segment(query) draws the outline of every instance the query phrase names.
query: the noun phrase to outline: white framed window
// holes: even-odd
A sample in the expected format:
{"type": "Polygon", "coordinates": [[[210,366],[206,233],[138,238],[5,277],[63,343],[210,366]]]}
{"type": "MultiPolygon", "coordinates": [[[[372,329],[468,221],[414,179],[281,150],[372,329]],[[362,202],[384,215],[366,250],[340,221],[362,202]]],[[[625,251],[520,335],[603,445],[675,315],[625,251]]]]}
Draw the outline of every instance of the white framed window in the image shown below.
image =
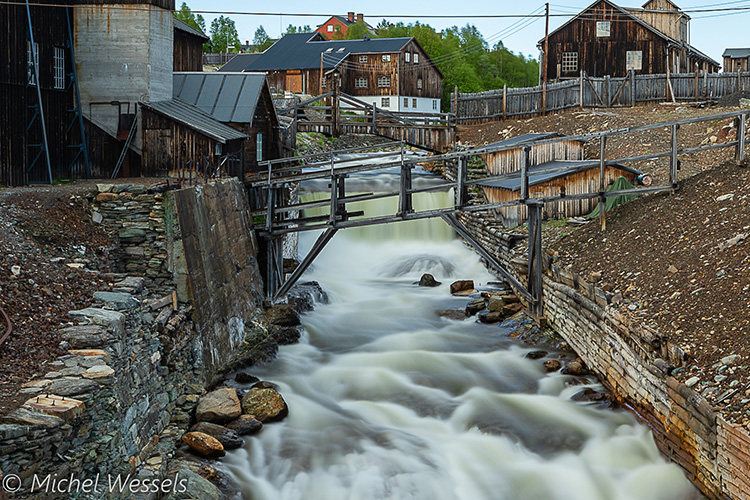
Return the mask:
{"type": "Polygon", "coordinates": [[[327,32],[333,32],[334,30],[333,25],[328,25],[327,28],[327,32]]]}
{"type": "Polygon", "coordinates": [[[222,143],[217,142],[215,145],[214,155],[217,156],[221,156],[223,152],[223,147],[222,143]]]}
{"type": "Polygon", "coordinates": [[[438,108],[438,102],[437,100],[433,100],[433,107],[432,105],[433,110],[437,110],[438,108]]]}
{"type": "Polygon", "coordinates": [[[391,55],[389,54],[386,54],[382,55],[382,61],[385,62],[390,62],[391,60],[391,55]]]}
{"type": "Polygon", "coordinates": [[[36,78],[34,68],[34,64],[38,69],[39,65],[39,48],[38,43],[34,42],[34,51],[32,51],[32,46],[30,41],[27,41],[27,80],[30,85],[36,85],[36,78]]]}
{"type": "Polygon", "coordinates": [[[416,109],[417,107],[417,100],[415,97],[412,102],[412,107],[416,109]]]}
{"type": "Polygon", "coordinates": [[[405,58],[405,62],[410,62],[410,54],[411,53],[407,52],[404,54],[405,58]]]}
{"type": "Polygon", "coordinates": [[[65,52],[63,48],[59,47],[54,47],[54,89],[65,89],[65,52]]]}
{"type": "Polygon", "coordinates": [[[408,98],[404,98],[403,100],[403,104],[404,108],[408,108],[409,106],[409,100],[408,98]]]}
{"type": "Polygon", "coordinates": [[[381,107],[390,107],[390,98],[386,97],[382,98],[381,99],[381,107]]]}
{"type": "Polygon", "coordinates": [[[321,87],[326,87],[327,85],[327,77],[325,76],[324,75],[321,79],[321,87]]]}
{"type": "Polygon", "coordinates": [[[598,21],[596,24],[596,37],[610,37],[610,21],[598,21]]]}
{"type": "Polygon", "coordinates": [[[420,63],[419,62],[419,55],[418,53],[414,53],[413,58],[413,62],[416,64],[420,63]]]}
{"type": "Polygon", "coordinates": [[[378,87],[390,87],[391,85],[391,80],[390,76],[379,76],[378,79],[378,87]]]}
{"type": "Polygon", "coordinates": [[[417,81],[417,89],[422,89],[423,87],[423,80],[420,78],[418,78],[417,81]]]}
{"type": "Polygon", "coordinates": [[[262,133],[258,133],[256,137],[256,161],[258,162],[263,161],[263,135],[262,133]]]}
{"type": "Polygon", "coordinates": [[[574,72],[578,70],[578,52],[563,52],[562,59],[561,72],[574,72]]]}
{"type": "Polygon", "coordinates": [[[642,70],[642,51],[626,51],[626,70],[642,70]]]}
{"type": "Polygon", "coordinates": [[[368,56],[366,55],[360,55],[359,58],[359,62],[362,63],[367,63],[368,61],[368,56]]]}
{"type": "Polygon", "coordinates": [[[355,87],[358,88],[366,88],[367,86],[367,78],[362,77],[358,77],[355,81],[355,87]]]}

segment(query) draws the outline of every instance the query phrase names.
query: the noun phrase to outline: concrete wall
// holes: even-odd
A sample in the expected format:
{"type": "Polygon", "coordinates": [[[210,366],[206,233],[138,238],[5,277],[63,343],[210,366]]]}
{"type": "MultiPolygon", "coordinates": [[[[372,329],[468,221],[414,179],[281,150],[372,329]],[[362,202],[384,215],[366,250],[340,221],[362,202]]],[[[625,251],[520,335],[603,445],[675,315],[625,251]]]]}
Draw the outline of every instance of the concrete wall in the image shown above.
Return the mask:
{"type": "MultiPolygon", "coordinates": [[[[173,12],[149,4],[119,4],[114,7],[106,5],[81,5],[74,9],[74,44],[83,112],[87,118],[114,137],[117,133],[118,123],[118,107],[106,103],[117,100],[123,103],[122,113],[128,112],[126,104],[130,103],[131,113],[135,113],[135,104],[140,100],[158,101],[172,98],[173,36],[173,12]]],[[[140,134],[136,134],[133,146],[140,152],[140,134]]]]}
{"type": "MultiPolygon", "coordinates": [[[[663,332],[646,325],[633,322],[611,303],[612,295],[574,273],[561,269],[546,255],[546,272],[543,279],[543,316],[551,327],[557,331],[613,391],[616,397],[652,429],[657,445],[665,456],[682,467],[689,479],[711,499],[727,498],[750,499],[750,433],[744,428],[725,421],[702,396],[669,374],[680,362],[663,332]]],[[[519,248],[512,248],[519,239],[504,231],[496,220],[477,214],[460,213],[459,218],[482,244],[522,282],[526,282],[526,268],[512,262],[524,253],[526,243],[521,241],[519,248]]]]}

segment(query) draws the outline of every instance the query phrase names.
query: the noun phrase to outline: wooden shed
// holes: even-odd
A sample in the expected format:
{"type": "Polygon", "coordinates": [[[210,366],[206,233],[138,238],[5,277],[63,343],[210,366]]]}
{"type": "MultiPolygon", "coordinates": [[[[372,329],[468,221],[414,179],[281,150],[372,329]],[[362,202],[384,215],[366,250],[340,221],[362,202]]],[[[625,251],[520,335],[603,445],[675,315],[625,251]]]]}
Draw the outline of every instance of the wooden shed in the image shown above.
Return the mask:
{"type": "Polygon", "coordinates": [[[143,136],[142,141],[142,173],[147,176],[176,176],[191,171],[203,175],[213,176],[218,174],[235,176],[242,179],[244,174],[243,143],[247,135],[216,120],[198,108],[176,98],[171,100],[141,104],[143,136]]]}
{"type": "MultiPolygon", "coordinates": [[[[520,199],[521,179],[521,170],[524,159],[524,149],[528,148],[529,197],[534,198],[599,192],[600,175],[598,161],[584,160],[584,142],[577,140],[563,140],[552,143],[535,144],[533,142],[563,136],[559,133],[528,134],[486,146],[482,149],[499,149],[481,155],[492,178],[479,183],[489,203],[513,201],[520,199]]],[[[595,198],[586,200],[568,200],[545,203],[544,218],[579,216],[589,214],[599,201],[595,198]]],[[[496,214],[506,226],[516,226],[528,219],[528,211],[525,205],[498,208],[496,214]]],[[[634,185],[641,171],[620,165],[605,167],[605,184],[608,185],[622,175],[634,185]]]]}
{"type": "Polygon", "coordinates": [[[174,44],[173,67],[173,71],[202,71],[203,48],[203,44],[209,41],[209,37],[197,29],[175,18],[174,21],[174,44]]]}
{"type": "Polygon", "coordinates": [[[723,72],[745,72],[750,71],[750,48],[726,48],[722,56],[723,58],[723,72]]]}

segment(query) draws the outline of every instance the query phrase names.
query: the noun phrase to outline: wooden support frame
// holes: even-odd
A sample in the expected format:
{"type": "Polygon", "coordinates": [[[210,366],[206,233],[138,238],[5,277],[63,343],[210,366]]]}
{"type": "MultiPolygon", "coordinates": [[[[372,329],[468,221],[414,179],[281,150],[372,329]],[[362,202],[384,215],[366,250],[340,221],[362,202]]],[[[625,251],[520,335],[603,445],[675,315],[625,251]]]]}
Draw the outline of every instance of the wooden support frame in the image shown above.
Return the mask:
{"type": "Polygon", "coordinates": [[[528,242],[527,285],[528,291],[532,298],[529,309],[536,318],[542,317],[543,308],[543,274],[542,247],[542,212],[544,204],[537,202],[527,204],[529,216],[528,223],[528,242]]]}
{"type": "Polygon", "coordinates": [[[273,294],[272,299],[274,301],[285,295],[298,280],[333,237],[338,230],[334,228],[328,228],[321,234],[313,245],[310,251],[290,276],[277,291],[273,294]]]}

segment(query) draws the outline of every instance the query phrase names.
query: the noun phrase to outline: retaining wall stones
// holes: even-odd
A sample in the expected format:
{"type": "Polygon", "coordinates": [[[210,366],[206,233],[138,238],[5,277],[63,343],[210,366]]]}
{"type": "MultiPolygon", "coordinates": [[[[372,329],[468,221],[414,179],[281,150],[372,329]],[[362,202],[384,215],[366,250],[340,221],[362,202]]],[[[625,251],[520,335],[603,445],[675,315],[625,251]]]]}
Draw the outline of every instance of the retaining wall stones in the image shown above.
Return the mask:
{"type": "MultiPolygon", "coordinates": [[[[545,263],[546,270],[543,282],[543,315],[549,325],[557,331],[613,391],[615,395],[652,429],[657,444],[663,454],[683,468],[689,478],[711,499],[727,498],[750,499],[750,435],[744,428],[725,421],[702,396],[669,374],[681,362],[663,334],[649,326],[632,322],[611,303],[612,295],[574,273],[561,269],[548,257],[545,263]]],[[[495,257],[522,282],[526,282],[525,267],[518,264],[519,249],[512,249],[525,236],[503,232],[496,222],[480,214],[459,213],[459,218],[495,257]]]]}

